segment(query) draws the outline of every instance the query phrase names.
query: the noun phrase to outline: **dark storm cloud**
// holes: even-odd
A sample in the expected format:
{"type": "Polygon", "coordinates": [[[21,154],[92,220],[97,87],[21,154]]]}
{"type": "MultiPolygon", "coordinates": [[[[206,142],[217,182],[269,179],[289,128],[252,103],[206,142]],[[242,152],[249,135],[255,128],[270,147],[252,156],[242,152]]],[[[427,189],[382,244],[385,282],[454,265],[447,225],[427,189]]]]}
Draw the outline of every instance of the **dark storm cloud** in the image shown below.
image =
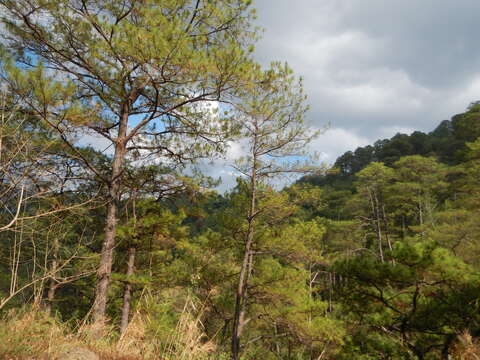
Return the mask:
{"type": "Polygon", "coordinates": [[[451,86],[460,81],[464,81],[480,69],[480,53],[476,44],[476,38],[480,28],[478,17],[480,13],[480,2],[476,0],[405,0],[401,1],[373,0],[361,1],[342,1],[352,5],[345,9],[343,19],[346,26],[359,29],[373,37],[387,39],[388,50],[382,58],[393,67],[404,68],[410,73],[413,79],[426,86],[451,86]]]}
{"type": "Polygon", "coordinates": [[[464,110],[469,103],[480,98],[480,49],[476,44],[480,26],[478,19],[480,12],[480,0],[404,0],[400,1],[378,0],[257,0],[258,23],[265,28],[264,39],[257,45],[258,59],[266,64],[271,60],[283,60],[289,62],[296,72],[304,77],[312,108],[308,119],[318,127],[329,122],[334,130],[330,136],[344,134],[340,140],[342,146],[328,138],[328,133],[316,142],[317,150],[327,153],[331,158],[343,151],[380,137],[392,136],[396,131],[431,130],[442,120],[464,110]]]}

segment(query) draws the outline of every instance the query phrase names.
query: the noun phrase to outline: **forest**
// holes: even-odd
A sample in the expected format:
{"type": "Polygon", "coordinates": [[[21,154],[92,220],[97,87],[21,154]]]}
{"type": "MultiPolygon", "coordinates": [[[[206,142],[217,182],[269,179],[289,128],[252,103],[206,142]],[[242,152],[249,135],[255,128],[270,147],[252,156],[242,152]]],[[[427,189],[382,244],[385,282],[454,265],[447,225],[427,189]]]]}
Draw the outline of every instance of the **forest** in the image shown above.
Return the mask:
{"type": "Polygon", "coordinates": [[[303,82],[287,64],[273,60],[268,68],[255,61],[255,46],[261,31],[254,24],[256,14],[250,0],[0,0],[1,29],[0,62],[0,359],[121,360],[202,360],[441,359],[472,360],[480,358],[480,102],[473,100],[464,112],[442,122],[429,133],[399,134],[343,154],[331,165],[320,165],[307,149],[320,133],[305,120],[309,109],[303,82]],[[234,143],[242,144],[243,154],[230,164],[237,184],[226,192],[217,191],[218,180],[202,171],[202,161],[220,160],[234,143]]]}

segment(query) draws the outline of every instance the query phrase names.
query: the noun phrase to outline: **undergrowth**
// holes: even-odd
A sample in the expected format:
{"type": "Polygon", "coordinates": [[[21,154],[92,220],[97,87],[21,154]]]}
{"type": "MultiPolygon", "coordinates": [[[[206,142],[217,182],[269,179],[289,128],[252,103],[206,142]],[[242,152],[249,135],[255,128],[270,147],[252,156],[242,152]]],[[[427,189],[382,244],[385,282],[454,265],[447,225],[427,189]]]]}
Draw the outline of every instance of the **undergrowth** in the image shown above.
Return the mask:
{"type": "Polygon", "coordinates": [[[187,301],[177,320],[174,328],[161,334],[157,331],[152,331],[155,320],[139,311],[133,315],[132,319],[125,333],[119,337],[117,330],[107,325],[84,324],[73,326],[62,322],[36,307],[32,307],[8,312],[0,319],[0,360],[50,360],[55,359],[68,348],[79,347],[86,348],[98,354],[101,360],[192,360],[227,359],[228,357],[218,353],[216,346],[213,341],[206,339],[198,313],[194,315],[196,309],[191,301],[187,301]]]}
{"type": "MultiPolygon", "coordinates": [[[[98,354],[101,360],[224,360],[229,359],[228,354],[218,352],[214,341],[206,339],[197,310],[192,303],[187,301],[173,331],[161,334],[157,331],[153,331],[152,323],[156,320],[144,315],[140,312],[135,313],[125,333],[120,337],[114,328],[106,325],[101,326],[90,324],[83,324],[73,328],[55,318],[38,308],[32,307],[8,312],[0,321],[0,360],[53,360],[67,348],[78,347],[86,348],[98,354]],[[192,315],[197,311],[197,316],[192,315]]],[[[457,360],[480,360],[480,344],[472,338],[468,332],[464,332],[456,340],[450,358],[457,360]]]]}

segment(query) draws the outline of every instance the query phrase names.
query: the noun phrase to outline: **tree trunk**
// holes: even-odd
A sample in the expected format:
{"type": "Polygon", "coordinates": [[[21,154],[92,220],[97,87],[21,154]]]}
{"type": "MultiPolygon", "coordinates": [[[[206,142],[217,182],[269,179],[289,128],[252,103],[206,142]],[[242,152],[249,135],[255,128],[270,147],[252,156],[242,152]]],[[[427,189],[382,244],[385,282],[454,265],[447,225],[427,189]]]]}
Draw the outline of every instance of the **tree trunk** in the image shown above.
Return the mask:
{"type": "Polygon", "coordinates": [[[396,262],[394,256],[392,256],[393,254],[393,248],[391,240],[390,241],[389,230],[388,221],[385,210],[385,206],[386,205],[382,204],[382,215],[385,231],[385,235],[390,252],[392,257],[391,256],[391,260],[392,264],[396,264],[396,262]]]}
{"type": "Polygon", "coordinates": [[[383,245],[382,233],[381,218],[378,199],[376,191],[375,193],[374,191],[375,209],[376,219],[377,225],[378,241],[380,258],[382,263],[384,262],[383,245]]]}
{"type": "Polygon", "coordinates": [[[381,223],[379,211],[378,206],[378,199],[375,190],[371,191],[369,189],[369,194],[372,213],[373,219],[373,226],[375,230],[377,238],[379,252],[379,256],[382,263],[384,262],[383,250],[382,241],[382,236],[381,223]]]}
{"type": "MultiPolygon", "coordinates": [[[[421,202],[420,200],[418,204],[419,214],[419,225],[422,226],[423,226],[423,211],[421,202]]],[[[423,231],[422,232],[423,234],[423,231]]]]}
{"type": "Polygon", "coordinates": [[[441,355],[441,359],[443,360],[447,360],[451,359],[450,355],[450,348],[451,346],[454,342],[456,338],[456,335],[454,334],[448,334],[450,335],[446,335],[445,338],[443,347],[441,355]]]}
{"type": "Polygon", "coordinates": [[[243,262],[241,267],[236,295],[235,309],[233,321],[232,340],[231,347],[233,360],[239,360],[240,352],[240,338],[244,327],[247,321],[245,318],[245,303],[248,297],[247,289],[253,266],[253,260],[252,247],[254,239],[254,227],[256,207],[256,197],[257,177],[256,179],[257,166],[256,157],[254,156],[251,178],[251,200],[248,218],[248,223],[243,262]]]}
{"type": "Polygon", "coordinates": [[[123,334],[126,330],[128,325],[129,319],[130,306],[132,286],[129,278],[133,275],[134,271],[135,256],[136,250],[134,247],[131,247],[128,252],[127,272],[126,273],[127,277],[127,281],[125,285],[124,293],[122,310],[121,319],[120,333],[123,334]]]}
{"type": "Polygon", "coordinates": [[[251,271],[251,250],[253,242],[253,228],[250,223],[247,233],[247,239],[245,247],[243,263],[241,268],[237,290],[234,316],[233,323],[232,346],[232,360],[239,360],[240,346],[240,338],[246,321],[245,318],[245,301],[247,298],[247,287],[251,271]]]}
{"type": "Polygon", "coordinates": [[[126,136],[128,121],[128,112],[129,104],[123,106],[117,138],[115,141],[115,150],[109,187],[109,201],[107,205],[107,211],[104,241],[102,245],[101,258],[97,274],[97,283],[93,308],[93,318],[96,323],[105,321],[106,308],[108,288],[110,283],[111,272],[113,260],[113,251],[115,244],[115,240],[117,221],[117,214],[120,198],[120,178],[122,174],[126,152],[126,136]]]}
{"type": "Polygon", "coordinates": [[[55,293],[57,286],[55,279],[56,272],[58,267],[58,260],[59,244],[59,240],[55,235],[53,245],[53,258],[51,264],[50,270],[52,274],[50,278],[48,291],[47,294],[46,311],[50,314],[52,309],[52,305],[55,297],[55,293]]]}

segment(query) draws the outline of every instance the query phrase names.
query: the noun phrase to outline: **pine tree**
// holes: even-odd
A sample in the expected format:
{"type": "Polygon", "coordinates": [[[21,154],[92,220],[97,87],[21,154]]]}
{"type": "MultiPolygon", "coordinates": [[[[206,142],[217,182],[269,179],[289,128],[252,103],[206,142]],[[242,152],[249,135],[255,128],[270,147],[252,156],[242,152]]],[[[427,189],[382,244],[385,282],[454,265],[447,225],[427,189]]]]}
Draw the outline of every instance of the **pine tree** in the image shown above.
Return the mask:
{"type": "Polygon", "coordinates": [[[282,173],[295,172],[301,172],[307,170],[294,163],[288,163],[288,156],[300,156],[304,153],[305,145],[316,134],[304,124],[304,115],[307,110],[301,82],[297,82],[288,66],[276,63],[271,69],[256,77],[252,86],[246,89],[241,102],[235,105],[243,125],[241,135],[248,143],[248,151],[245,157],[238,160],[235,167],[247,179],[248,199],[249,203],[244,214],[247,223],[247,227],[244,234],[244,247],[243,258],[237,285],[232,338],[232,359],[238,360],[240,356],[240,338],[249,320],[246,313],[246,306],[249,296],[249,283],[251,279],[254,265],[256,226],[257,218],[269,205],[260,206],[261,195],[265,188],[266,180],[282,173]]]}
{"type": "Polygon", "coordinates": [[[252,70],[250,55],[252,39],[256,37],[249,24],[252,14],[248,9],[250,1],[244,0],[200,1],[166,0],[124,1],[117,0],[85,1],[67,0],[2,0],[3,21],[7,28],[7,50],[12,54],[11,59],[4,61],[2,71],[4,79],[21,100],[25,110],[55,130],[58,136],[83,163],[108,189],[108,197],[105,233],[98,272],[93,314],[95,321],[104,320],[114,251],[117,219],[125,161],[130,153],[139,156],[155,156],[165,161],[188,162],[199,156],[210,155],[221,148],[228,125],[224,116],[214,116],[214,111],[204,105],[231,98],[244,83],[245,75],[252,70]],[[104,139],[113,151],[107,172],[100,169],[77,148],[76,140],[85,131],[104,139]]]}

